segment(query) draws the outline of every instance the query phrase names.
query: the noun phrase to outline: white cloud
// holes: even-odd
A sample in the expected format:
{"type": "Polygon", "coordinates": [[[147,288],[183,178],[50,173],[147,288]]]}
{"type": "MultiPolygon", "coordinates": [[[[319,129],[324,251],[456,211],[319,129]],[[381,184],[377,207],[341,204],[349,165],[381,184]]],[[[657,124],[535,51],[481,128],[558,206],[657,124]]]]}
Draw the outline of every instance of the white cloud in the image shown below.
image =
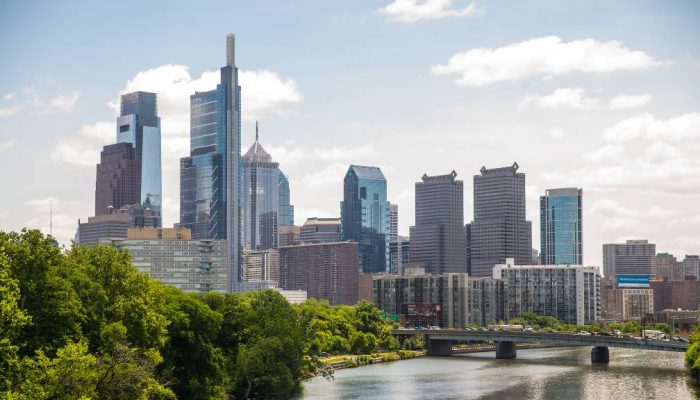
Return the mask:
{"type": "Polygon", "coordinates": [[[283,77],[274,72],[267,70],[257,70],[253,71],[240,71],[240,84],[242,88],[242,120],[253,121],[269,115],[279,114],[285,111],[285,105],[291,103],[299,103],[302,99],[301,93],[295,81],[288,77],[283,77]]]}
{"type": "Polygon", "coordinates": [[[8,101],[9,101],[15,98],[15,93],[8,93],[3,96],[3,100],[8,101]]]}
{"type": "Polygon", "coordinates": [[[552,128],[547,131],[548,135],[552,137],[552,138],[559,139],[564,138],[566,135],[566,131],[560,128],[552,128]]]}
{"type": "Polygon", "coordinates": [[[646,70],[665,64],[642,51],[629,49],[617,40],[602,42],[591,38],[566,42],[556,36],[547,36],[511,44],[497,48],[476,48],[452,55],[447,64],[432,66],[432,72],[436,75],[457,75],[457,84],[465,86],[482,86],[499,82],[516,81],[532,77],[553,77],[577,72],[588,73],[605,73],[623,70],[646,70]]]}
{"type": "Polygon", "coordinates": [[[593,162],[608,161],[619,159],[624,153],[624,149],[622,146],[614,144],[607,144],[602,147],[592,152],[584,154],[585,158],[593,162]]]}
{"type": "Polygon", "coordinates": [[[80,96],[80,92],[74,91],[64,94],[60,94],[47,100],[42,98],[35,89],[27,88],[25,90],[25,94],[29,99],[32,106],[37,110],[40,115],[46,115],[56,113],[68,113],[72,111],[80,96]]]}
{"type": "Polygon", "coordinates": [[[585,96],[585,90],[580,88],[561,88],[548,95],[538,95],[534,94],[526,96],[520,103],[518,108],[522,109],[530,107],[547,108],[554,109],[558,108],[579,109],[590,109],[599,106],[599,99],[585,96]]]}
{"type": "Polygon", "coordinates": [[[655,220],[654,226],[664,222],[669,218],[680,214],[679,210],[665,208],[658,206],[652,206],[651,208],[644,210],[630,208],[622,205],[618,201],[611,199],[600,199],[595,201],[589,209],[590,214],[600,217],[603,222],[603,228],[606,230],[619,230],[634,231],[642,233],[651,231],[650,226],[642,223],[650,219],[655,220]]]}
{"type": "Polygon", "coordinates": [[[652,95],[648,94],[634,95],[619,94],[610,100],[609,104],[609,108],[613,110],[622,109],[634,108],[641,107],[649,103],[652,99],[652,95]]]}
{"type": "Polygon", "coordinates": [[[5,117],[9,117],[14,115],[20,111],[22,107],[18,106],[12,106],[10,107],[0,107],[0,118],[5,117]]]}
{"type": "Polygon", "coordinates": [[[603,134],[604,139],[611,142],[622,142],[640,138],[650,140],[663,140],[677,142],[690,139],[700,139],[700,112],[693,112],[664,120],[658,119],[648,112],[624,119],[612,127],[606,130],[603,134]]]}
{"type": "Polygon", "coordinates": [[[116,130],[115,123],[110,121],[99,121],[93,124],[84,125],[79,129],[77,133],[60,139],[57,144],[52,154],[52,159],[56,161],[85,166],[95,166],[99,161],[99,156],[102,146],[112,143],[116,143],[116,130]]]}
{"type": "Polygon", "coordinates": [[[337,185],[343,178],[348,169],[349,165],[343,163],[337,162],[327,166],[324,168],[304,175],[300,183],[310,187],[316,187],[328,185],[337,185]]]}
{"type": "Polygon", "coordinates": [[[356,147],[332,147],[327,149],[315,148],[312,153],[318,158],[322,160],[346,160],[350,159],[355,160],[360,160],[375,157],[377,154],[372,144],[366,144],[356,147]]]}
{"type": "Polygon", "coordinates": [[[472,2],[462,8],[454,7],[455,0],[394,0],[393,2],[377,10],[378,13],[384,15],[394,22],[410,24],[423,20],[436,20],[451,17],[469,17],[479,15],[483,13],[482,9],[478,7],[476,3],[472,2]]]}
{"type": "Polygon", "coordinates": [[[16,138],[11,140],[5,141],[4,142],[0,142],[0,153],[9,150],[15,146],[17,142],[16,138]]]}

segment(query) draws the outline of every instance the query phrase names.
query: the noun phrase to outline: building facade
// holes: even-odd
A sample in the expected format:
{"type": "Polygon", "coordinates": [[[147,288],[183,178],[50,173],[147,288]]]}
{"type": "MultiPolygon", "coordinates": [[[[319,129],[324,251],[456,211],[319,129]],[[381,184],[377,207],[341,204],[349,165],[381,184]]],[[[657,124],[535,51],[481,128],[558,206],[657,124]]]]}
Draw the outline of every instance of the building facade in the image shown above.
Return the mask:
{"type": "Polygon", "coordinates": [[[390,204],[390,234],[389,241],[396,241],[398,237],[398,227],[399,213],[398,204],[390,204]]]}
{"type": "Polygon", "coordinates": [[[504,285],[506,307],[504,311],[505,320],[520,316],[526,312],[533,312],[539,315],[551,316],[571,324],[590,324],[596,322],[599,318],[600,296],[600,275],[598,267],[594,267],[574,265],[517,265],[513,259],[508,259],[505,264],[496,265],[493,270],[493,278],[502,280],[504,285]]]}
{"type": "Polygon", "coordinates": [[[470,277],[468,283],[468,324],[475,324],[485,326],[495,324],[505,319],[505,313],[507,297],[504,290],[504,281],[502,280],[485,277],[470,277]]]}
{"type": "Polygon", "coordinates": [[[279,247],[283,247],[297,245],[301,243],[300,235],[301,227],[294,225],[280,225],[278,228],[279,234],[278,241],[279,247]]]}
{"type": "Polygon", "coordinates": [[[530,264],[532,257],[531,222],[526,220],[525,174],[517,172],[519,167],[516,162],[512,166],[500,168],[489,169],[482,167],[479,175],[474,175],[474,219],[468,228],[469,248],[469,270],[470,276],[491,276],[494,265],[504,263],[507,258],[514,258],[516,263],[520,265],[530,264]]]}
{"type": "Polygon", "coordinates": [[[657,312],[670,309],[675,310],[679,309],[684,310],[700,310],[700,281],[690,277],[686,280],[671,280],[667,278],[660,278],[658,277],[650,281],[650,287],[653,291],[653,297],[654,311],[657,312]]]}
{"type": "Polygon", "coordinates": [[[141,177],[140,172],[140,162],[137,158],[135,149],[129,143],[118,143],[105,146],[100,155],[100,162],[97,166],[96,171],[95,204],[95,216],[106,215],[124,206],[135,204],[140,204],[141,177]]]}
{"type": "Polygon", "coordinates": [[[409,266],[410,258],[410,253],[411,243],[409,238],[401,236],[398,236],[396,240],[390,242],[390,273],[394,275],[402,275],[405,269],[409,266]]]}
{"type": "Polygon", "coordinates": [[[279,281],[279,252],[275,249],[269,249],[265,250],[243,250],[242,277],[242,281],[249,282],[270,281],[277,285],[279,281]]]}
{"type": "Polygon", "coordinates": [[[308,218],[300,230],[300,241],[303,243],[322,243],[337,242],[341,241],[341,225],[340,218],[320,218],[314,217],[312,218],[308,218]]]}
{"type": "Polygon", "coordinates": [[[306,290],[309,298],[313,297],[319,300],[326,300],[332,305],[346,304],[353,305],[358,302],[359,286],[358,245],[354,242],[337,242],[335,243],[305,244],[279,248],[280,262],[280,277],[279,286],[288,290],[306,290]]]}
{"type": "Polygon", "coordinates": [[[226,65],[220,69],[220,82],[214,90],[196,93],[190,96],[190,156],[180,159],[180,226],[190,228],[197,239],[227,239],[228,250],[229,274],[228,290],[233,291],[236,283],[241,280],[241,218],[242,186],[241,137],[241,89],[238,83],[238,69],[235,62],[235,43],[233,34],[226,36],[226,65]]]}
{"type": "Polygon", "coordinates": [[[381,170],[376,167],[371,167],[351,165],[344,178],[344,199],[341,204],[341,232],[342,240],[351,240],[358,243],[360,262],[363,272],[368,273],[387,272],[389,268],[390,207],[387,198],[387,182],[381,170]]]}
{"type": "Polygon", "coordinates": [[[84,223],[78,222],[78,228],[75,241],[79,244],[92,246],[99,243],[100,239],[113,238],[126,238],[128,233],[128,228],[143,228],[150,227],[155,228],[161,226],[161,217],[153,210],[149,209],[145,209],[138,203],[136,204],[124,206],[119,209],[111,209],[110,214],[100,215],[88,218],[88,222],[84,223]]]}
{"type": "Polygon", "coordinates": [[[285,226],[294,225],[294,207],[291,203],[291,198],[289,181],[286,175],[280,170],[279,173],[279,180],[278,185],[279,201],[278,199],[279,209],[278,222],[279,226],[285,226]]]}
{"type": "Polygon", "coordinates": [[[411,263],[425,268],[426,272],[439,274],[444,273],[467,273],[467,258],[465,242],[463,188],[463,182],[455,179],[457,174],[453,170],[450,174],[435,176],[423,175],[422,181],[415,184],[415,226],[410,227],[411,257],[411,263]]]}
{"type": "Polygon", "coordinates": [[[444,328],[463,328],[468,322],[468,278],[466,273],[447,273],[443,274],[387,275],[379,274],[373,276],[373,292],[374,304],[380,309],[402,322],[403,326],[414,327],[438,326],[444,328]]]}
{"type": "Polygon", "coordinates": [[[547,189],[545,196],[540,196],[540,235],[541,239],[540,264],[570,264],[583,265],[582,220],[582,189],[575,188],[547,189]]]}
{"type": "Polygon", "coordinates": [[[259,250],[273,249],[278,247],[279,190],[280,171],[278,163],[272,161],[271,157],[264,149],[258,140],[258,134],[256,125],[256,140],[243,158],[244,171],[243,188],[243,231],[244,249],[259,250]]]}
{"type": "Polygon", "coordinates": [[[685,277],[694,277],[698,280],[700,280],[700,256],[696,255],[686,255],[682,263],[685,277]]]}
{"type": "Polygon", "coordinates": [[[647,275],[651,274],[655,262],[656,254],[656,246],[646,240],[627,240],[625,244],[603,244],[603,272],[605,279],[610,279],[614,280],[616,275],[647,275]]]}
{"type": "Polygon", "coordinates": [[[656,278],[664,278],[675,281],[681,281],[685,279],[685,271],[682,262],[677,261],[676,257],[669,253],[658,253],[656,256],[652,270],[652,274],[656,275],[656,278]]]}
{"type": "Polygon", "coordinates": [[[157,113],[157,97],[155,93],[139,91],[121,95],[120,115],[117,119],[117,142],[131,144],[135,150],[136,156],[140,164],[140,204],[145,208],[152,209],[162,216],[162,182],[161,159],[161,136],[160,119],[157,113]]]}
{"type": "Polygon", "coordinates": [[[100,243],[109,244],[121,249],[125,249],[130,253],[133,265],[141,272],[148,273],[151,277],[165,284],[179,288],[185,292],[204,293],[211,291],[227,292],[227,276],[228,270],[227,247],[226,240],[192,239],[190,229],[182,228],[130,228],[125,239],[102,239],[100,243]]]}

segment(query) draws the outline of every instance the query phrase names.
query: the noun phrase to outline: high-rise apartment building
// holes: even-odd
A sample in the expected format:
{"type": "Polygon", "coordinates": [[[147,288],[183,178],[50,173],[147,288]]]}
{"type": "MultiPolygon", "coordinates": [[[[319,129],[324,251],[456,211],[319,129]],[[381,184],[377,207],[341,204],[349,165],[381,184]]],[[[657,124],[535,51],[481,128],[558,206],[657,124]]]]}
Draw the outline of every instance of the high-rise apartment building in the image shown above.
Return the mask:
{"type": "Polygon", "coordinates": [[[122,95],[121,100],[120,115],[117,119],[117,143],[130,143],[135,149],[136,157],[140,163],[140,204],[145,208],[150,208],[162,216],[162,182],[161,159],[161,138],[160,119],[157,114],[157,98],[155,93],[139,91],[122,95]]]}
{"type": "Polygon", "coordinates": [[[468,324],[477,324],[483,326],[491,324],[495,324],[505,319],[505,302],[507,298],[504,289],[504,281],[499,279],[495,279],[488,277],[470,277],[468,280],[468,324]]]}
{"type": "Polygon", "coordinates": [[[409,265],[410,259],[410,239],[399,235],[396,240],[390,242],[390,273],[396,275],[401,275],[409,265]]]}
{"type": "Polygon", "coordinates": [[[289,290],[306,290],[309,297],[313,297],[319,300],[327,300],[332,305],[346,304],[353,305],[358,301],[359,287],[358,254],[358,247],[356,242],[337,242],[335,243],[305,244],[279,248],[280,264],[280,278],[279,285],[283,288],[289,290]]]}
{"type": "Polygon", "coordinates": [[[396,241],[398,237],[398,217],[399,219],[398,212],[399,214],[398,208],[398,204],[390,204],[390,235],[389,237],[390,241],[396,241]]]}
{"type": "Polygon", "coordinates": [[[279,179],[278,188],[279,198],[278,202],[279,206],[278,225],[281,226],[290,225],[294,225],[294,207],[291,203],[289,180],[281,170],[279,172],[279,179]]]}
{"type": "Polygon", "coordinates": [[[692,276],[699,280],[700,280],[700,256],[696,255],[686,255],[682,263],[685,277],[689,277],[692,276]]]}
{"type": "Polygon", "coordinates": [[[95,206],[95,216],[106,215],[124,206],[135,204],[140,204],[140,188],[141,184],[140,163],[136,156],[136,152],[132,145],[124,142],[105,146],[100,155],[100,162],[97,166],[96,171],[95,206]]]}
{"type": "Polygon", "coordinates": [[[495,265],[504,263],[507,258],[514,258],[516,263],[520,265],[530,264],[532,260],[531,231],[531,222],[526,220],[525,174],[517,172],[519,167],[516,162],[512,166],[500,168],[489,169],[482,167],[479,175],[474,175],[474,220],[467,229],[469,242],[469,272],[471,276],[491,276],[495,265]]]}
{"type": "Polygon", "coordinates": [[[685,271],[682,262],[677,261],[676,257],[669,253],[657,253],[652,269],[652,273],[656,276],[657,279],[666,278],[673,281],[682,281],[685,277],[685,271]]]}
{"type": "Polygon", "coordinates": [[[465,241],[463,190],[463,182],[455,179],[457,174],[453,170],[450,174],[435,176],[423,175],[422,181],[415,184],[415,226],[410,227],[411,263],[422,267],[429,273],[467,273],[467,259],[465,241]]]}
{"type": "Polygon", "coordinates": [[[547,189],[546,195],[540,197],[540,233],[541,241],[540,264],[583,264],[582,227],[582,189],[574,188],[547,189]]]}
{"type": "Polygon", "coordinates": [[[344,199],[341,204],[341,231],[343,240],[351,240],[358,243],[360,260],[363,272],[368,273],[387,272],[390,264],[389,249],[390,221],[390,208],[387,199],[387,182],[381,170],[377,167],[371,167],[351,165],[344,178],[344,199]]]}
{"type": "Polygon", "coordinates": [[[125,206],[118,209],[110,209],[110,213],[87,218],[88,222],[84,223],[78,222],[78,228],[76,236],[76,242],[80,244],[89,245],[96,245],[101,239],[110,238],[126,238],[128,233],[128,228],[143,228],[150,227],[155,228],[161,226],[161,217],[153,210],[144,208],[139,203],[125,206]]]}
{"type": "Polygon", "coordinates": [[[125,239],[101,239],[100,244],[110,244],[118,248],[126,249],[131,255],[133,265],[141,272],[147,273],[154,279],[158,280],[164,284],[177,287],[186,292],[203,293],[211,291],[226,292],[228,271],[227,252],[226,240],[192,239],[190,229],[182,228],[130,228],[125,239]]]}
{"type": "Polygon", "coordinates": [[[614,280],[616,275],[621,275],[640,274],[647,275],[651,274],[655,262],[656,254],[656,246],[646,240],[627,240],[625,244],[603,244],[603,272],[605,279],[614,280]]]}
{"type": "Polygon", "coordinates": [[[272,161],[271,156],[267,153],[258,140],[258,133],[256,124],[256,140],[248,151],[243,157],[243,232],[244,248],[252,250],[264,250],[278,247],[279,188],[280,171],[278,163],[272,161]]]}
{"type": "Polygon", "coordinates": [[[242,256],[243,260],[242,265],[242,280],[245,282],[260,282],[264,281],[273,282],[276,286],[279,281],[279,252],[275,249],[269,249],[265,250],[243,250],[242,256]]]}
{"type": "Polygon", "coordinates": [[[240,269],[241,261],[241,216],[242,164],[240,156],[241,148],[241,89],[238,83],[238,69],[235,63],[235,42],[234,35],[230,34],[226,36],[226,65],[220,69],[220,82],[214,90],[196,93],[190,96],[190,156],[180,159],[180,225],[191,229],[194,238],[227,239],[229,271],[228,291],[233,292],[241,277],[240,269]]]}
{"type": "Polygon", "coordinates": [[[308,218],[300,230],[300,241],[303,243],[322,243],[337,242],[341,241],[341,222],[339,218],[320,218],[314,217],[312,218],[308,218]]]}
{"type": "Polygon", "coordinates": [[[280,225],[278,228],[279,233],[278,240],[279,247],[281,247],[297,245],[301,243],[300,234],[301,227],[294,225],[280,225]]]}
{"type": "Polygon", "coordinates": [[[533,312],[539,315],[551,316],[571,324],[590,324],[596,322],[599,317],[598,313],[600,298],[600,275],[598,267],[575,265],[517,265],[513,259],[508,259],[505,264],[496,265],[493,270],[493,278],[503,280],[505,297],[505,320],[520,316],[526,312],[533,312]]]}

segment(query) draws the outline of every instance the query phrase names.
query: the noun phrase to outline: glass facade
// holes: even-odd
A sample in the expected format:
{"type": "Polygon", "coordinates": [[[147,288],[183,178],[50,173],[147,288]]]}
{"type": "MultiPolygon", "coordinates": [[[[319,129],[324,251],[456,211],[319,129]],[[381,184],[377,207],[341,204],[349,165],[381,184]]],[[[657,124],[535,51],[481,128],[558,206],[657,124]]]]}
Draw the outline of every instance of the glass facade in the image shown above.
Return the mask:
{"type": "Polygon", "coordinates": [[[572,188],[546,190],[546,195],[540,197],[540,224],[541,246],[541,264],[583,264],[582,255],[582,189],[572,188]]]}
{"type": "Polygon", "coordinates": [[[122,95],[120,114],[117,120],[117,143],[130,143],[136,149],[136,157],[140,163],[140,201],[142,206],[153,210],[162,215],[162,182],[161,159],[161,142],[160,119],[157,115],[157,99],[155,93],[143,92],[139,91],[122,95]]]}
{"type": "Polygon", "coordinates": [[[277,163],[273,162],[270,156],[263,148],[257,140],[243,158],[244,169],[243,230],[244,248],[251,250],[264,250],[278,247],[279,183],[280,172],[277,163]]]}
{"type": "Polygon", "coordinates": [[[278,192],[279,194],[279,210],[278,221],[279,225],[294,225],[294,207],[291,203],[290,188],[288,179],[280,169],[279,176],[278,192]]]}
{"type": "Polygon", "coordinates": [[[351,165],[344,179],[344,199],[341,205],[341,223],[342,239],[356,241],[359,246],[360,262],[364,273],[389,272],[390,262],[389,242],[390,238],[390,207],[387,198],[387,182],[381,170],[376,167],[368,167],[351,165]]]}

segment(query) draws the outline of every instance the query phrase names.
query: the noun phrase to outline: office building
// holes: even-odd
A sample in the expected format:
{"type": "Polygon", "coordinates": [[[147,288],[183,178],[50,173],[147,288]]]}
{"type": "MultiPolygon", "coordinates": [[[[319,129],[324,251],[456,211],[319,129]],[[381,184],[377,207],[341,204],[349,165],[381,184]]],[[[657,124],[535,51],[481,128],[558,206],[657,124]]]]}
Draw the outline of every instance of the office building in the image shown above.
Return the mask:
{"type": "Polygon", "coordinates": [[[220,82],[214,90],[196,93],[190,96],[190,156],[180,159],[180,226],[192,229],[193,238],[202,239],[227,239],[229,268],[228,290],[233,292],[235,284],[240,281],[241,246],[241,215],[242,163],[240,158],[241,146],[241,89],[238,83],[238,70],[235,63],[235,49],[234,36],[230,33],[226,38],[226,65],[220,69],[220,82]]]}
{"type": "Polygon", "coordinates": [[[360,273],[358,279],[358,301],[362,301],[364,300],[369,302],[373,302],[373,288],[372,283],[373,279],[371,274],[360,273]]]}
{"type": "Polygon", "coordinates": [[[415,184],[415,226],[410,227],[411,263],[425,268],[426,272],[438,274],[447,273],[467,273],[467,259],[465,241],[465,232],[463,214],[464,205],[463,198],[463,182],[455,179],[457,174],[453,170],[450,174],[435,176],[422,175],[422,181],[415,184]]]}
{"type": "Polygon", "coordinates": [[[470,277],[468,281],[468,324],[477,324],[483,326],[495,324],[505,319],[506,300],[507,298],[504,291],[504,281],[487,277],[470,277]]]}
{"type": "Polygon", "coordinates": [[[616,275],[632,275],[636,274],[649,275],[652,271],[656,256],[656,246],[646,240],[627,240],[625,244],[603,244],[603,272],[605,279],[614,280],[616,275]]]}
{"type": "Polygon", "coordinates": [[[243,260],[242,265],[242,281],[247,282],[272,281],[276,286],[279,281],[279,252],[275,249],[269,249],[265,250],[243,250],[242,255],[243,260]]]}
{"type": "Polygon", "coordinates": [[[119,143],[105,146],[100,155],[100,162],[97,166],[96,171],[95,204],[95,216],[105,215],[109,214],[115,209],[134,204],[140,204],[140,188],[141,184],[140,163],[136,156],[135,148],[127,143],[119,143]]]}
{"type": "Polygon", "coordinates": [[[674,310],[680,309],[685,310],[700,310],[700,281],[691,276],[686,280],[672,280],[666,277],[657,277],[650,281],[649,288],[653,290],[653,297],[654,311],[659,312],[663,310],[673,309],[674,310]]]}
{"type": "Polygon", "coordinates": [[[412,270],[418,274],[392,275],[377,274],[373,276],[374,304],[389,315],[401,321],[406,327],[419,327],[438,326],[444,328],[463,328],[468,321],[468,280],[467,273],[421,274],[419,270],[412,270]]]}
{"type": "Polygon", "coordinates": [[[469,260],[470,276],[491,276],[495,264],[503,264],[507,258],[514,258],[516,264],[521,265],[532,264],[531,222],[526,220],[525,174],[517,172],[520,167],[515,162],[512,166],[500,168],[489,169],[482,167],[479,175],[474,175],[474,219],[468,229],[469,247],[470,251],[469,260]]]}
{"type": "Polygon", "coordinates": [[[322,243],[337,242],[341,241],[341,223],[339,218],[320,218],[314,217],[312,218],[308,218],[300,230],[300,241],[303,243],[322,243]]]}
{"type": "Polygon", "coordinates": [[[290,225],[294,225],[294,207],[291,203],[289,180],[280,169],[279,174],[278,188],[279,198],[278,202],[279,206],[278,225],[281,226],[290,225]]]}
{"type": "Polygon", "coordinates": [[[652,270],[652,274],[656,275],[656,278],[661,279],[665,278],[674,281],[681,281],[685,279],[685,270],[682,262],[679,262],[674,255],[667,253],[658,253],[655,258],[652,270]]]}
{"type": "Polygon", "coordinates": [[[351,165],[344,178],[344,199],[341,204],[341,232],[343,241],[351,240],[358,243],[360,262],[363,272],[368,273],[387,272],[389,268],[389,262],[390,207],[387,198],[387,182],[381,170],[376,167],[371,167],[351,165]]]}
{"type": "Polygon", "coordinates": [[[126,238],[128,233],[128,228],[143,228],[150,227],[155,228],[161,226],[161,218],[154,210],[144,209],[139,203],[125,206],[118,209],[109,209],[109,214],[100,215],[88,218],[88,222],[84,223],[78,221],[78,228],[75,241],[79,244],[92,246],[99,243],[100,239],[111,238],[126,238]]]}
{"type": "Polygon", "coordinates": [[[398,204],[390,204],[390,234],[389,238],[390,242],[392,241],[396,241],[398,237],[398,204]]]}
{"type": "Polygon", "coordinates": [[[596,322],[599,317],[598,313],[600,298],[600,274],[597,267],[574,265],[517,265],[513,259],[507,259],[505,264],[496,265],[493,270],[493,278],[502,280],[504,285],[506,307],[504,311],[506,322],[511,318],[520,316],[527,312],[533,312],[539,315],[551,316],[571,324],[590,324],[596,322]]]}
{"type": "Polygon", "coordinates": [[[165,284],[179,288],[185,292],[204,293],[211,291],[226,292],[228,267],[227,254],[227,245],[225,240],[192,239],[190,230],[186,228],[129,228],[127,237],[122,239],[101,239],[100,244],[110,244],[118,248],[125,249],[130,253],[133,265],[141,272],[148,273],[151,277],[165,284]]]}
{"type": "Polygon", "coordinates": [[[545,196],[540,196],[540,236],[541,240],[540,259],[540,264],[570,264],[583,265],[582,226],[582,189],[574,188],[547,189],[545,196]]]}
{"type": "Polygon", "coordinates": [[[398,236],[396,240],[390,242],[390,273],[394,275],[402,275],[405,269],[409,266],[410,258],[410,247],[411,247],[409,238],[401,236],[398,236]]]}
{"type": "Polygon", "coordinates": [[[301,227],[294,225],[279,225],[278,228],[278,234],[279,232],[278,241],[279,247],[293,246],[301,243],[300,235],[301,227]]]}
{"type": "Polygon", "coordinates": [[[256,140],[243,157],[243,172],[244,176],[243,183],[244,190],[243,195],[243,232],[244,248],[252,250],[264,250],[278,247],[279,188],[280,172],[278,163],[272,161],[271,157],[264,149],[260,143],[256,123],[256,140]]]}
{"type": "Polygon", "coordinates": [[[279,248],[280,264],[280,275],[279,286],[288,290],[306,290],[309,298],[313,297],[319,300],[326,300],[332,305],[346,304],[353,305],[358,302],[359,286],[358,245],[354,242],[337,242],[335,243],[305,244],[279,248]]]}
{"type": "Polygon", "coordinates": [[[155,93],[137,91],[132,93],[124,94],[121,97],[120,115],[117,119],[117,142],[131,144],[135,150],[136,156],[140,163],[140,199],[139,203],[145,208],[152,209],[162,216],[162,182],[161,159],[161,136],[160,119],[157,114],[157,98],[155,93]]]}
{"type": "Polygon", "coordinates": [[[694,277],[700,281],[700,256],[696,255],[686,255],[682,263],[685,277],[690,277],[690,276],[694,277]]]}

